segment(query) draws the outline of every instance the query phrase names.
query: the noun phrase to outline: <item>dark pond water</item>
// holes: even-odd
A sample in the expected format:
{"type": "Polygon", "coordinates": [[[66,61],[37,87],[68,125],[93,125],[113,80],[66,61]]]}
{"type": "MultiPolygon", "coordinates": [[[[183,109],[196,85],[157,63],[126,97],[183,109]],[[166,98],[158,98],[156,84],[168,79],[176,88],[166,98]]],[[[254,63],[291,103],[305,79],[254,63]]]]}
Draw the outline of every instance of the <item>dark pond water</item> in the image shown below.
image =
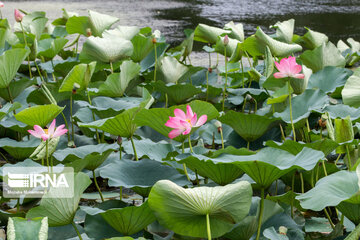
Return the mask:
{"type": "Polygon", "coordinates": [[[39,10],[45,10],[51,20],[61,16],[61,8],[86,14],[86,9],[90,9],[116,16],[120,18],[120,24],[127,25],[149,26],[160,29],[167,37],[168,41],[175,45],[184,38],[183,30],[187,28],[195,28],[198,22],[221,27],[229,21],[240,22],[244,24],[246,36],[253,34],[257,26],[261,26],[267,33],[272,31],[267,28],[278,21],[294,18],[296,22],[296,34],[303,34],[306,30],[302,27],[306,26],[314,30],[327,34],[333,42],[350,37],[360,40],[360,0],[236,0],[127,0],[111,1],[107,0],[65,1],[55,0],[51,1],[5,1],[6,6],[3,10],[6,16],[12,18],[13,8],[21,8],[28,11],[39,10]]]}

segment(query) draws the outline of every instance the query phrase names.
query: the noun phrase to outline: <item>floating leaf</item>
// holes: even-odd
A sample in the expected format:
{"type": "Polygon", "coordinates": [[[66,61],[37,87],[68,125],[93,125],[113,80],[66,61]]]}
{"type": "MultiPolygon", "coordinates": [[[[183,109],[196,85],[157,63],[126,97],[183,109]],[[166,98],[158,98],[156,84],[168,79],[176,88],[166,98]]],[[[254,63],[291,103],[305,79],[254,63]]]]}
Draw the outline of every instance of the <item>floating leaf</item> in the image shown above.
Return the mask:
{"type": "Polygon", "coordinates": [[[110,209],[105,212],[101,213],[101,216],[115,229],[119,232],[126,236],[135,234],[143,229],[150,224],[156,220],[155,216],[149,207],[147,201],[138,207],[136,206],[131,206],[119,209],[110,209]]]}
{"type": "Polygon", "coordinates": [[[235,184],[231,184],[221,187],[199,187],[191,189],[185,189],[168,180],[163,180],[156,183],[152,189],[148,200],[150,208],[153,210],[156,217],[160,224],[178,234],[187,236],[205,238],[207,237],[206,224],[206,216],[208,213],[210,222],[211,236],[214,238],[220,237],[231,229],[235,224],[243,219],[248,213],[250,208],[252,192],[251,186],[248,182],[242,181],[235,184]]]}
{"type": "Polygon", "coordinates": [[[19,142],[15,140],[8,138],[1,138],[0,141],[0,147],[2,148],[14,158],[19,160],[23,160],[27,158],[31,155],[41,142],[40,139],[34,138],[32,138],[28,141],[23,141],[19,142]]]}
{"type": "Polygon", "coordinates": [[[30,107],[23,110],[15,115],[16,120],[17,120],[26,124],[30,126],[38,125],[42,127],[44,127],[54,119],[63,111],[64,107],[60,107],[56,105],[52,104],[48,105],[39,105],[30,107]]]}
{"type": "Polygon", "coordinates": [[[9,218],[9,219],[7,227],[7,239],[9,240],[24,239],[29,239],[47,240],[48,238],[48,219],[47,217],[41,218],[27,219],[18,217],[9,218]]]}
{"type": "Polygon", "coordinates": [[[271,119],[264,116],[260,116],[255,114],[245,114],[240,112],[236,112],[231,110],[224,115],[219,118],[220,121],[226,124],[231,126],[242,138],[249,142],[253,142],[260,137],[276,123],[279,119],[271,119]]]}

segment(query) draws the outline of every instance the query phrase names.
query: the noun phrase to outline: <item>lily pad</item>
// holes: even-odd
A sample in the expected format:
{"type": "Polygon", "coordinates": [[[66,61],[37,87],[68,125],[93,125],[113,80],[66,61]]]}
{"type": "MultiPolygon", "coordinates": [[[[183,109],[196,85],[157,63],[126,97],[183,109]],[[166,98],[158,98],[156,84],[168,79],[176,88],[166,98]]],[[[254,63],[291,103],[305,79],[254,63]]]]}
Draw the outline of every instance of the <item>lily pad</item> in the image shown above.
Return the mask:
{"type": "Polygon", "coordinates": [[[34,151],[40,143],[40,139],[34,138],[32,138],[28,141],[21,141],[21,142],[8,138],[1,138],[0,141],[0,148],[2,148],[14,158],[19,160],[23,160],[29,157],[34,151]]]}
{"type": "Polygon", "coordinates": [[[156,217],[160,224],[178,234],[187,236],[205,238],[207,237],[206,224],[206,215],[209,215],[209,222],[211,230],[211,236],[214,238],[220,237],[227,232],[238,222],[245,218],[250,209],[252,192],[251,186],[248,182],[242,181],[235,184],[231,184],[221,187],[199,187],[191,189],[185,189],[168,180],[163,180],[156,183],[152,189],[148,200],[150,208],[153,210],[156,217]]]}
{"type": "Polygon", "coordinates": [[[42,127],[44,127],[54,119],[62,112],[65,107],[60,107],[56,105],[52,104],[48,105],[39,105],[28,108],[25,109],[15,115],[16,120],[17,120],[26,124],[30,126],[38,125],[42,127]]]}

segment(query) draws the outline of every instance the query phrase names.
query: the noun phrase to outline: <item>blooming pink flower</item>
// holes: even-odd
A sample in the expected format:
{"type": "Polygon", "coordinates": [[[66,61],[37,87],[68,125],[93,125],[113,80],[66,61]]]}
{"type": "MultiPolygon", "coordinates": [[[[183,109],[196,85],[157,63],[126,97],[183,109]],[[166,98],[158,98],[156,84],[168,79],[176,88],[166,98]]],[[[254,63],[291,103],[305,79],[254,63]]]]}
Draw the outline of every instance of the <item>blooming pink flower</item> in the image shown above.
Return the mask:
{"type": "Polygon", "coordinates": [[[277,78],[284,78],[288,77],[304,79],[304,74],[300,74],[301,70],[302,70],[302,66],[297,64],[296,62],[296,58],[291,56],[287,58],[283,58],[279,63],[275,61],[275,64],[279,72],[274,73],[274,77],[277,78]]]}
{"type": "Polygon", "coordinates": [[[174,112],[175,117],[169,117],[169,119],[165,124],[165,126],[175,129],[171,131],[168,136],[172,139],[180,135],[180,134],[185,135],[189,134],[190,133],[192,128],[195,127],[199,127],[203,125],[207,120],[207,115],[202,115],[198,120],[197,118],[197,114],[192,111],[191,107],[188,104],[186,114],[180,109],[175,109],[174,112]]]}
{"type": "Polygon", "coordinates": [[[16,22],[21,22],[23,18],[25,15],[22,13],[17,9],[14,10],[14,15],[16,22]]]}
{"type": "Polygon", "coordinates": [[[2,2],[0,2],[0,8],[4,7],[4,3],[2,2]]]}
{"type": "Polygon", "coordinates": [[[69,130],[65,129],[62,129],[66,126],[65,125],[61,125],[55,129],[56,121],[55,119],[54,119],[48,129],[44,129],[37,125],[34,126],[34,130],[28,130],[29,133],[37,138],[42,138],[43,141],[45,141],[49,139],[59,137],[64,134],[69,130]]]}

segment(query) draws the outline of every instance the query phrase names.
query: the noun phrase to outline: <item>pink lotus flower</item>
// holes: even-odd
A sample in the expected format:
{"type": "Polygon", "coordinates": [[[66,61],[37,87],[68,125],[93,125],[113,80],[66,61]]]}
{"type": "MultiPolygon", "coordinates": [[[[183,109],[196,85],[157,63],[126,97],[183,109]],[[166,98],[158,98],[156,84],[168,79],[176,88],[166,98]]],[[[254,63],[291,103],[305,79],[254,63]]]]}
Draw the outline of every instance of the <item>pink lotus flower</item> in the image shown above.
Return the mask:
{"type": "Polygon", "coordinates": [[[48,129],[44,129],[37,125],[34,126],[34,130],[28,130],[28,132],[32,135],[37,138],[41,138],[44,142],[45,141],[49,139],[59,137],[66,133],[67,133],[68,130],[66,129],[62,129],[66,126],[65,125],[61,125],[55,129],[56,121],[55,119],[54,119],[48,129]]]}
{"type": "Polygon", "coordinates": [[[16,22],[22,22],[22,20],[25,15],[22,13],[17,9],[14,10],[14,15],[16,22]]]}
{"type": "Polygon", "coordinates": [[[0,8],[3,8],[4,7],[4,3],[2,2],[0,2],[0,8]]]}
{"type": "Polygon", "coordinates": [[[186,114],[180,109],[175,109],[174,112],[175,117],[169,117],[169,119],[165,124],[165,126],[175,129],[171,131],[168,136],[172,139],[180,135],[180,134],[185,135],[189,134],[190,133],[192,128],[195,127],[199,127],[203,125],[207,120],[207,115],[202,115],[198,120],[197,118],[197,114],[192,111],[191,107],[188,104],[186,114]]]}
{"type": "Polygon", "coordinates": [[[302,70],[302,66],[297,64],[296,62],[296,58],[291,56],[287,58],[283,58],[279,63],[275,61],[275,65],[279,71],[280,72],[274,73],[274,77],[277,78],[285,78],[287,77],[304,79],[304,74],[300,74],[301,70],[302,70]]]}

